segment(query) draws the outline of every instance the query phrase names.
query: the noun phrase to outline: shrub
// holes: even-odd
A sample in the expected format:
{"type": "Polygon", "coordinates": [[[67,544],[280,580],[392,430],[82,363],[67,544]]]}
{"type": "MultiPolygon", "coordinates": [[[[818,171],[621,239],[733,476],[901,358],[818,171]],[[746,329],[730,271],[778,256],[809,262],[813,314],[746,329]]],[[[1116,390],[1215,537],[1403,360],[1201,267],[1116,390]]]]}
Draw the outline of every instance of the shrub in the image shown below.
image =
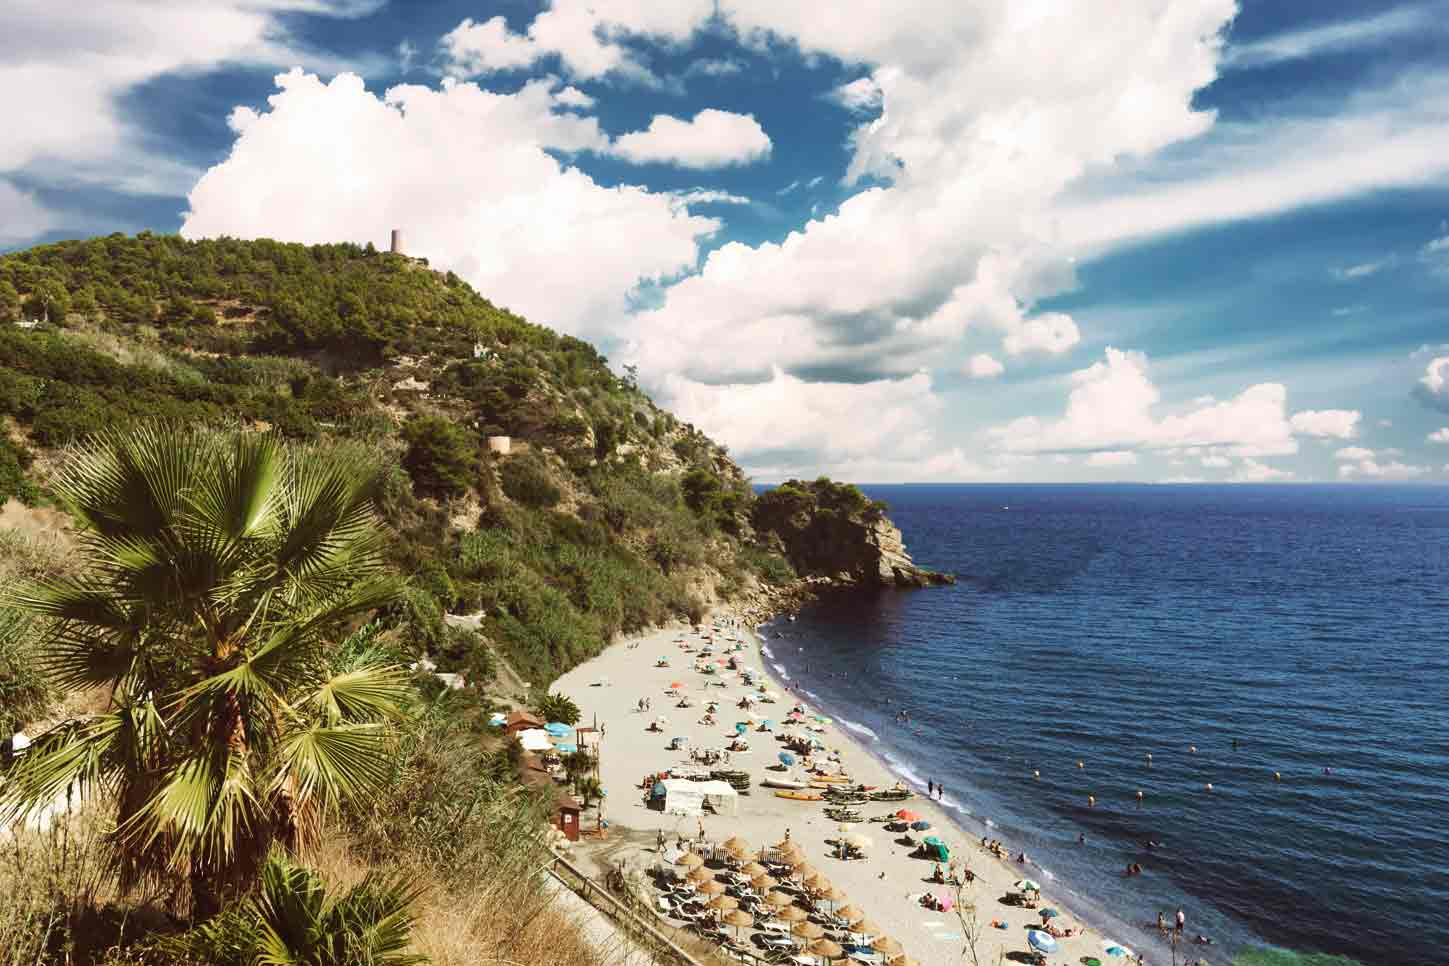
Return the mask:
{"type": "Polygon", "coordinates": [[[536,692],[530,699],[530,704],[534,711],[547,721],[563,723],[569,725],[577,724],[581,717],[580,709],[574,701],[566,695],[559,693],[536,692]]]}
{"type": "Polygon", "coordinates": [[[418,488],[424,492],[441,496],[455,495],[470,489],[477,475],[478,451],[477,440],[466,430],[449,420],[436,416],[419,416],[404,425],[401,436],[408,446],[402,462],[418,488]]]}
{"type": "Polygon", "coordinates": [[[40,496],[33,482],[26,476],[26,471],[33,459],[32,455],[23,447],[13,443],[7,436],[0,434],[0,506],[12,497],[27,505],[34,505],[40,496]]]}
{"type": "Polygon", "coordinates": [[[503,491],[510,499],[530,507],[552,507],[562,499],[562,492],[553,480],[544,464],[532,454],[521,454],[504,461],[500,468],[500,480],[503,491]]]}

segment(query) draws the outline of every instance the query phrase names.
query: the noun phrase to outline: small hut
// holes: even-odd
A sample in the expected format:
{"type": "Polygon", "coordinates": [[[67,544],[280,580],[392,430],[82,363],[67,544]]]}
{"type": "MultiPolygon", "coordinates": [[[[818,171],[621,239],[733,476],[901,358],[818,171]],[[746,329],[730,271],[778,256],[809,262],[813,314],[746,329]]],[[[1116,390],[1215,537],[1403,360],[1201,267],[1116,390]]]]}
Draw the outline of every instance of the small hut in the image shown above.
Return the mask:
{"type": "Polygon", "coordinates": [[[504,729],[505,733],[512,736],[526,730],[537,729],[542,729],[546,723],[543,719],[527,711],[513,711],[505,718],[504,729]]]}
{"type": "Polygon", "coordinates": [[[582,811],[581,805],[571,797],[561,793],[557,799],[555,818],[555,824],[570,841],[578,841],[580,832],[580,815],[582,811]]]}

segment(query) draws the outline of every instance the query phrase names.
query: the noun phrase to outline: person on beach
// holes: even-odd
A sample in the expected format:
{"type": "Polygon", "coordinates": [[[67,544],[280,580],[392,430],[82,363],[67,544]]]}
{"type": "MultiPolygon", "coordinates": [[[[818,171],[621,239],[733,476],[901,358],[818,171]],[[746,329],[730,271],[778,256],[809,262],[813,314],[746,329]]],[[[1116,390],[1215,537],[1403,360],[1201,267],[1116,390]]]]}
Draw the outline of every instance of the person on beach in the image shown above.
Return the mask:
{"type": "Polygon", "coordinates": [[[1176,931],[1180,934],[1182,933],[1185,927],[1185,914],[1183,909],[1179,907],[1176,912],[1176,931]]]}
{"type": "Polygon", "coordinates": [[[1157,928],[1159,933],[1166,934],[1167,930],[1164,913],[1160,911],[1157,914],[1157,928]]]}

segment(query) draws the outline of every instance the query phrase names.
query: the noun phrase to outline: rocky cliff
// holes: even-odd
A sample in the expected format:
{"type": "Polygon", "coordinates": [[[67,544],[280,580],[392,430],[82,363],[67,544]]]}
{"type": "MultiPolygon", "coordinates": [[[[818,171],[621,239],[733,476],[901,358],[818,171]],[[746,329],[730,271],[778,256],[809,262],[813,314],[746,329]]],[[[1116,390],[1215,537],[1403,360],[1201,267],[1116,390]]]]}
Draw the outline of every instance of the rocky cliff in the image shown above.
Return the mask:
{"type": "Polygon", "coordinates": [[[857,487],[822,478],[811,482],[792,480],[759,496],[751,514],[757,533],[774,543],[802,577],[827,577],[836,585],[887,587],[917,587],[954,582],[955,577],[916,567],[905,548],[900,530],[887,518],[885,504],[868,499],[857,487]]]}

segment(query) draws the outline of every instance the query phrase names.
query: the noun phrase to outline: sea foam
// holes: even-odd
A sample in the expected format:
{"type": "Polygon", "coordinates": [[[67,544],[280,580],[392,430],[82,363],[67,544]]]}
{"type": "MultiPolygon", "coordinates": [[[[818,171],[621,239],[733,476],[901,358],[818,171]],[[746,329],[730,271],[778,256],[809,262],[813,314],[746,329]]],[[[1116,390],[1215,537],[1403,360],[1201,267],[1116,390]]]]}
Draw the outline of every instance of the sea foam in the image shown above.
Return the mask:
{"type": "Polygon", "coordinates": [[[926,783],[923,779],[908,766],[892,755],[886,754],[884,759],[892,771],[907,782],[919,788],[924,788],[926,783]]]}
{"type": "Polygon", "coordinates": [[[781,664],[777,663],[772,663],[771,666],[782,680],[787,681],[792,680],[789,674],[781,664]]]}
{"type": "Polygon", "coordinates": [[[875,741],[879,741],[879,735],[870,728],[852,721],[842,718],[840,722],[842,726],[856,733],[869,738],[875,741]]]}

